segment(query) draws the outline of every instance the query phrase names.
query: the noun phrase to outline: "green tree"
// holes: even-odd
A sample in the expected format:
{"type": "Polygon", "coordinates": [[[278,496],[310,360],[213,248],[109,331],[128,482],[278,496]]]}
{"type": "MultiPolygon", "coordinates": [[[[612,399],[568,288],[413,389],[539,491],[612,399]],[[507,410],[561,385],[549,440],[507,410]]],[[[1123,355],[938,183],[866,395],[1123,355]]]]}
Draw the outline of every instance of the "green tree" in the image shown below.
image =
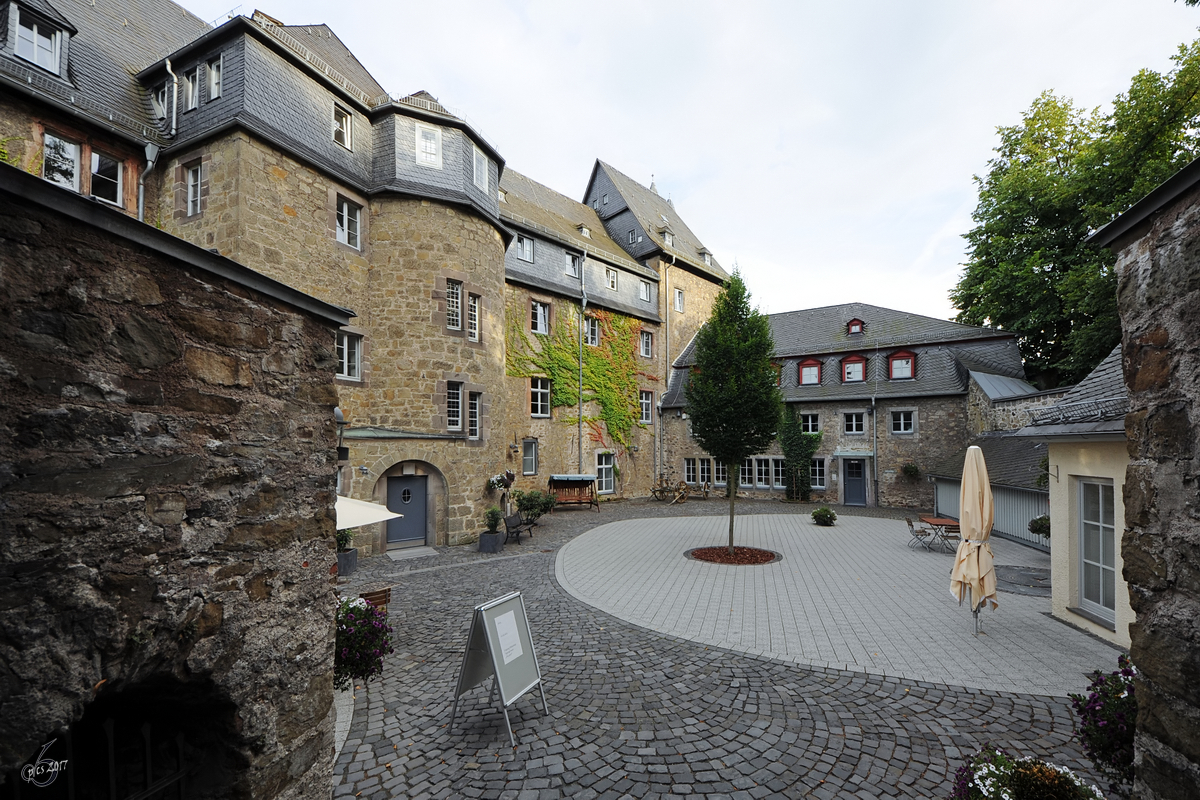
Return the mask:
{"type": "Polygon", "coordinates": [[[686,408],[691,421],[692,437],[711,455],[728,465],[729,523],[729,547],[732,553],[734,538],[735,505],[741,464],[747,457],[765,450],[774,438],[779,424],[781,397],[772,357],[774,346],[767,318],[751,307],[749,294],[739,273],[735,270],[714,302],[710,318],[697,335],[694,367],[686,388],[686,408]]]}
{"type": "Polygon", "coordinates": [[[970,324],[990,324],[1016,332],[1028,375],[1043,388],[1080,380],[1109,353],[1120,338],[1113,253],[1086,244],[1088,234],[1112,219],[1200,154],[1200,41],[1179,49],[1173,70],[1163,75],[1147,69],[1135,75],[1128,92],[1117,96],[1110,112],[1078,110],[1070,99],[1043,92],[1024,115],[1021,125],[998,128],[1000,141],[985,177],[976,176],[980,199],[973,216],[976,226],[967,234],[968,262],[951,298],[959,311],[956,320],[970,324]]]}
{"type": "Polygon", "coordinates": [[[821,443],[822,433],[804,433],[795,410],[785,407],[781,410],[781,421],[778,434],[778,439],[785,458],[785,477],[786,497],[790,500],[810,501],[812,495],[811,478],[811,460],[821,443]]]}

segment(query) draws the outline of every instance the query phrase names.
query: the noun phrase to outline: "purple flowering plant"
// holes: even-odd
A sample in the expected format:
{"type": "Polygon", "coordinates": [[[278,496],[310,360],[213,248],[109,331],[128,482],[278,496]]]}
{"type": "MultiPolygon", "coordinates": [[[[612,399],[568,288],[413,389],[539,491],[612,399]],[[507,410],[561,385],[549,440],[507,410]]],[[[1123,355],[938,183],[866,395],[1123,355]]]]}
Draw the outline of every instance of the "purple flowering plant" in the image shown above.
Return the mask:
{"type": "Polygon", "coordinates": [[[1092,673],[1092,681],[1086,695],[1074,694],[1069,695],[1077,717],[1077,735],[1089,757],[1101,773],[1110,780],[1110,791],[1127,797],[1134,777],[1134,741],[1136,730],[1137,702],[1134,683],[1137,672],[1126,654],[1118,656],[1118,670],[1106,675],[1097,670],[1092,673]]]}
{"type": "Polygon", "coordinates": [[[383,656],[394,652],[390,642],[390,636],[393,630],[387,623],[387,614],[361,598],[341,600],[336,615],[334,688],[340,690],[349,689],[353,682],[361,680],[364,684],[379,676],[383,669],[383,656]]]}

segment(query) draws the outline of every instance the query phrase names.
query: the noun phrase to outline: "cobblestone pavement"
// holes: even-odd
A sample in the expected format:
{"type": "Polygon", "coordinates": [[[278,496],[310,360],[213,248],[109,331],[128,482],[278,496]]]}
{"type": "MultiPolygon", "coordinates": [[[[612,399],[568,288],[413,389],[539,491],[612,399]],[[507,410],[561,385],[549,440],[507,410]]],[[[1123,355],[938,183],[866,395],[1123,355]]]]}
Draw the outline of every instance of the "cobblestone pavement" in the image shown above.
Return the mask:
{"type": "MultiPolygon", "coordinates": [[[[664,512],[665,505],[635,502],[607,505],[600,514],[578,510],[555,513],[532,539],[495,556],[456,551],[409,562],[369,558],[342,591],[394,585],[390,614],[397,631],[397,652],[387,659],[384,678],[358,690],[348,739],[335,765],[335,796],[542,799],[565,797],[811,797],[816,798],[945,797],[957,766],[986,740],[1020,755],[1035,755],[1090,775],[1086,759],[1071,738],[1072,716],[1067,698],[982,690],[794,664],[691,642],[627,623],[573,599],[555,582],[555,549],[584,530],[619,518],[725,513],[724,505],[710,501],[664,512]],[[536,690],[509,709],[518,746],[510,747],[501,712],[483,685],[464,695],[453,732],[446,726],[473,606],[513,590],[523,591],[551,712],[544,715],[536,690]]],[[[780,513],[781,503],[739,503],[739,511],[780,513]]]]}

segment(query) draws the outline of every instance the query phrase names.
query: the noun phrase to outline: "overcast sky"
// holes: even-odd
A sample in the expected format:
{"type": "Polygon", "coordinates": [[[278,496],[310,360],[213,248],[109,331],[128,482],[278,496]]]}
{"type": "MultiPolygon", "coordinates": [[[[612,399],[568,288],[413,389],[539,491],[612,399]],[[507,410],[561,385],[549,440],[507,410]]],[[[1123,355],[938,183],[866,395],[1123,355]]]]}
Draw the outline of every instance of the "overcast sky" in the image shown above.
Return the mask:
{"type": "MultiPolygon", "coordinates": [[[[468,120],[504,156],[508,166],[579,201],[596,157],[671,197],[683,218],[727,269],[737,262],[758,307],[768,313],[857,301],[948,319],[955,314],[947,295],[958,279],[977,195],[973,176],[984,174],[999,126],[1016,124],[1039,92],[1049,88],[1087,107],[1107,105],[1142,67],[1166,71],[1179,45],[1199,37],[1200,9],[1167,0],[920,0],[673,2],[611,0],[587,4],[567,0],[367,3],[263,0],[262,11],[288,24],[329,24],[385,89],[396,95],[425,89],[468,120]]],[[[224,20],[234,0],[184,0],[184,6],[209,22],[224,20]]],[[[244,4],[236,12],[249,16],[256,6],[244,4]]]]}

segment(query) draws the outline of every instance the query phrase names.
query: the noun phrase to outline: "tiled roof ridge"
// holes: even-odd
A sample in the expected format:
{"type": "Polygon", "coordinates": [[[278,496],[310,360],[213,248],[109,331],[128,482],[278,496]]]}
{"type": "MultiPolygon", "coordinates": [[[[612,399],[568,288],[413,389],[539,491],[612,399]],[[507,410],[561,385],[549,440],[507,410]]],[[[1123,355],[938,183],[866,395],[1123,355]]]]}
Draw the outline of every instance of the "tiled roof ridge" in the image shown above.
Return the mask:
{"type": "Polygon", "coordinates": [[[336,40],[339,45],[343,48],[347,56],[353,60],[368,78],[370,78],[375,84],[374,88],[378,88],[381,93],[387,93],[375,78],[353,51],[327,23],[317,23],[309,25],[283,25],[284,28],[290,28],[307,30],[312,29],[320,29],[325,31],[332,40],[336,40]]]}
{"type": "MultiPolygon", "coordinates": [[[[926,319],[943,324],[952,325],[982,331],[987,331],[999,336],[1016,336],[1013,332],[997,328],[985,326],[976,326],[917,313],[884,307],[858,301],[853,301],[845,303],[841,303],[769,314],[768,317],[782,317],[795,314],[849,308],[870,309],[926,319]]],[[[869,328],[871,323],[871,319],[862,319],[869,328]]]]}

